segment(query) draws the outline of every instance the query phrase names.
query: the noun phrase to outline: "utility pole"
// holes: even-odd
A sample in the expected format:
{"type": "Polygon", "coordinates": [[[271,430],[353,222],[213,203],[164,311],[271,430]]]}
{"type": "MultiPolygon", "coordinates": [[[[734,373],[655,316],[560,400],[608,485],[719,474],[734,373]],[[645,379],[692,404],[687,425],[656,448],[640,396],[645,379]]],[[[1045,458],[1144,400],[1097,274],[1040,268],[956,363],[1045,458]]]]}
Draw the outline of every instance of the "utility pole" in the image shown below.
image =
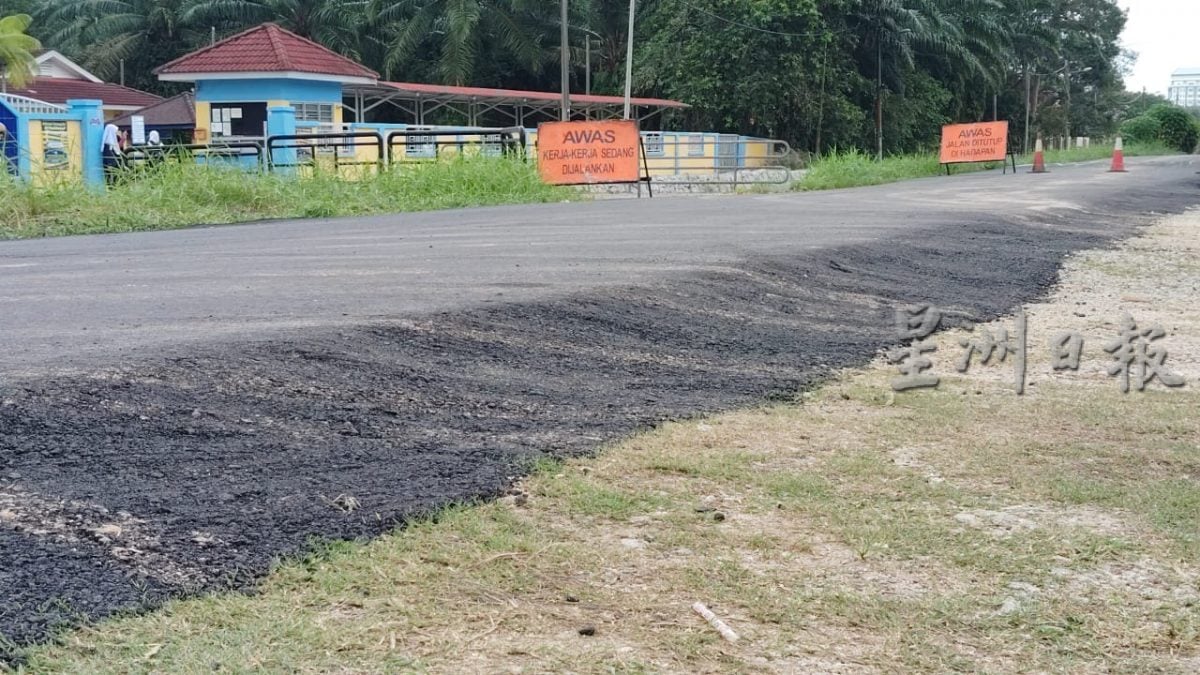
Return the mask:
{"type": "Polygon", "coordinates": [[[626,65],[624,95],[624,119],[631,119],[631,105],[632,67],[634,47],[633,46],[634,38],[635,22],[636,0],[630,0],[629,9],[627,43],[626,65]]]}
{"type": "Polygon", "coordinates": [[[585,36],[586,43],[585,56],[585,94],[590,95],[591,93],[591,45],[592,39],[590,34],[585,36]]]}
{"type": "Polygon", "coordinates": [[[561,121],[570,121],[569,61],[568,20],[568,0],[561,0],[561,29],[560,33],[561,43],[561,86],[562,90],[561,121]]]}
{"type": "Polygon", "coordinates": [[[1024,67],[1025,71],[1024,75],[1025,85],[1025,114],[1024,133],[1023,154],[1029,153],[1031,113],[1031,77],[1030,68],[1027,63],[1024,67]]]}
{"type": "Polygon", "coordinates": [[[1070,146],[1072,137],[1071,128],[1071,87],[1069,61],[1064,57],[1064,76],[1065,102],[1066,106],[1064,112],[1064,124],[1068,146],[1070,146]]]}
{"type": "Polygon", "coordinates": [[[883,110],[882,93],[883,89],[882,82],[882,44],[881,35],[877,34],[877,80],[876,103],[876,125],[877,147],[877,161],[883,161],[883,110]]]}
{"type": "Polygon", "coordinates": [[[815,144],[816,155],[820,156],[822,152],[822,134],[824,113],[825,109],[828,51],[828,43],[826,42],[823,47],[821,73],[821,93],[819,101],[818,115],[815,144]]]}

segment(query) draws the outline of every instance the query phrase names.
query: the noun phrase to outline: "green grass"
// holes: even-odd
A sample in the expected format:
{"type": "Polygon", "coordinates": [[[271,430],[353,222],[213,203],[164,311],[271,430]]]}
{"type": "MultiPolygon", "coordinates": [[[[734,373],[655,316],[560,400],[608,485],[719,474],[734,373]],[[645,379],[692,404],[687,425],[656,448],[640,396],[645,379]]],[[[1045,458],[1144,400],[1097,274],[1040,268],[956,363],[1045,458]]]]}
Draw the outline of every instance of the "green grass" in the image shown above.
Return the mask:
{"type": "Polygon", "coordinates": [[[907,155],[886,157],[881,163],[871,156],[857,150],[833,154],[817,159],[810,165],[806,174],[796,185],[795,190],[825,190],[890,183],[908,179],[938,175],[943,170],[935,155],[907,155]]]}
{"type": "MultiPolygon", "coordinates": [[[[1110,159],[1113,152],[1113,145],[1094,145],[1087,148],[1073,148],[1062,150],[1046,150],[1045,159],[1047,163],[1052,164],[1110,159]]],[[[1160,143],[1146,144],[1131,144],[1125,144],[1124,153],[1125,157],[1142,156],[1151,156],[1177,154],[1176,151],[1160,143]]],[[[1019,163],[1031,163],[1033,158],[1032,153],[1018,158],[1019,163]]]]}
{"type": "MultiPolygon", "coordinates": [[[[830,154],[814,160],[803,178],[795,184],[794,189],[803,191],[847,188],[882,184],[917,178],[937,176],[946,172],[935,154],[923,154],[888,156],[881,162],[858,150],[830,154]]],[[[1047,151],[1045,159],[1051,164],[1108,159],[1112,154],[1112,145],[1095,145],[1087,148],[1047,151]]],[[[1172,150],[1160,144],[1130,144],[1125,147],[1125,156],[1143,156],[1175,154],[1172,150]]],[[[959,173],[999,168],[999,162],[955,165],[952,172],[959,173]]],[[[1032,163],[1032,155],[1018,156],[1018,164],[1032,163]]]]}
{"type": "Polygon", "coordinates": [[[225,168],[169,162],[149,171],[136,173],[105,191],[88,191],[74,183],[33,185],[0,179],[0,239],[181,228],[196,225],[232,223],[277,218],[307,218],[349,216],[504,204],[550,202],[571,198],[576,193],[542,184],[532,164],[493,158],[465,158],[452,161],[402,167],[353,181],[325,172],[301,179],[273,174],[251,174],[225,168]]]}

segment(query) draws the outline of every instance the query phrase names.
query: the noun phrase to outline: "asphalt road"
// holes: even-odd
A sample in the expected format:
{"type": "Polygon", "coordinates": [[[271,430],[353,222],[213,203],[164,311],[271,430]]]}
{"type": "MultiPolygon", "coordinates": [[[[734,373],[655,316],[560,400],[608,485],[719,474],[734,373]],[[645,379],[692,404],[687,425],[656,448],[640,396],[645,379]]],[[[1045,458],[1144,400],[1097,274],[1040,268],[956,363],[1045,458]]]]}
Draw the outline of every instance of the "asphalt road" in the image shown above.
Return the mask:
{"type": "Polygon", "coordinates": [[[757,255],[867,242],[908,231],[954,225],[970,218],[1036,219],[1040,213],[1146,211],[1173,207],[1182,182],[1191,181],[1200,165],[1194,158],[1131,159],[1129,174],[1107,174],[1103,163],[1054,168],[1048,175],[969,174],[838,192],[730,197],[682,197],[474,209],[350,219],[279,222],[177,231],[77,237],[0,243],[0,373],[79,368],[95,363],[118,363],[152,350],[224,338],[269,339],[281,330],[360,323],[502,301],[521,301],[614,284],[628,284],[719,266],[757,255]]]}
{"type": "Polygon", "coordinates": [[[582,456],[608,442],[662,422],[786,397],[897,342],[891,314],[901,304],[932,303],[956,317],[988,320],[1051,289],[1063,257],[1076,250],[1108,245],[1159,214],[1200,205],[1200,161],[1183,157],[1130,161],[1131,174],[1109,175],[1102,164],[1054,168],[1051,175],[974,174],[829,193],[608,201],[0,243],[0,614],[0,660],[20,660],[20,645],[42,640],[62,628],[202,590],[249,585],[279,557],[304,552],[312,538],[372,537],[449,502],[498,495],[540,456],[582,456]]]}

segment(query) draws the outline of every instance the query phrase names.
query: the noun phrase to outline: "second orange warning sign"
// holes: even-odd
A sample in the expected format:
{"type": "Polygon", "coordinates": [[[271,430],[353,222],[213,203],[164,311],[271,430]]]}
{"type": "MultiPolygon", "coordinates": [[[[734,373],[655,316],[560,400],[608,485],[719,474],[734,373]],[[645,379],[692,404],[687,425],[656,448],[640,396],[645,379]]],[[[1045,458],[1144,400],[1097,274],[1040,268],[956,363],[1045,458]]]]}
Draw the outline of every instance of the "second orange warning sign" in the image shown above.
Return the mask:
{"type": "Polygon", "coordinates": [[[980,123],[951,125],[943,127],[940,158],[942,164],[994,161],[1004,161],[1008,152],[1008,122],[1003,122],[980,123]]]}
{"type": "Polygon", "coordinates": [[[636,122],[628,120],[614,121],[592,121],[552,122],[539,125],[537,139],[539,172],[546,183],[560,185],[637,182],[640,178],[640,135],[636,122]]]}

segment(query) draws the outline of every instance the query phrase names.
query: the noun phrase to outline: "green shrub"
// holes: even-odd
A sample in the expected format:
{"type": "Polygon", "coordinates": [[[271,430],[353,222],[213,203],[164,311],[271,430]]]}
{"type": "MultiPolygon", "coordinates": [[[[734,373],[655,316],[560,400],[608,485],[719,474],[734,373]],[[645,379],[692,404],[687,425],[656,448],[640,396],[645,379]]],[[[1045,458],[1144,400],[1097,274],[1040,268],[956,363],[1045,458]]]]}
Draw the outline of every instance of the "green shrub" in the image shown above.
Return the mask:
{"type": "Polygon", "coordinates": [[[1124,141],[1130,143],[1156,143],[1160,141],[1162,125],[1158,119],[1147,115],[1143,115],[1124,122],[1119,129],[1124,141]]]}
{"type": "Polygon", "coordinates": [[[233,168],[169,161],[155,167],[135,170],[107,189],[90,191],[75,184],[32,185],[0,175],[0,239],[72,234],[177,228],[193,225],[241,222],[268,218],[331,217],[517,203],[549,202],[569,199],[579,193],[543,184],[533,164],[502,158],[461,158],[451,161],[397,167],[356,180],[345,179],[327,171],[305,178],[243,172],[233,168]]]}
{"type": "Polygon", "coordinates": [[[1185,153],[1192,153],[1200,142],[1200,126],[1195,118],[1184,109],[1174,105],[1162,104],[1152,108],[1147,112],[1148,116],[1158,121],[1161,125],[1160,140],[1169,146],[1185,153]]]}

